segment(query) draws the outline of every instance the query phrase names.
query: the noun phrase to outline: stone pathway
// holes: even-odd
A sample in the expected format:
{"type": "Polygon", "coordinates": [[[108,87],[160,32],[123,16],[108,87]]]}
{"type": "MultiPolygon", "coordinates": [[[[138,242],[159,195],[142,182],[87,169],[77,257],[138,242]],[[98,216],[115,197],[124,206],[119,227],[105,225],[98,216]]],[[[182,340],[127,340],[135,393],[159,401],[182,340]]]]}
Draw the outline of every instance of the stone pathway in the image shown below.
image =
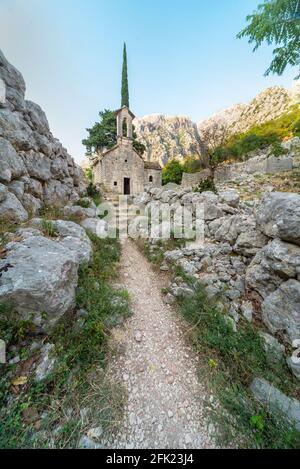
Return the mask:
{"type": "Polygon", "coordinates": [[[208,427],[203,414],[206,391],[197,378],[197,359],[190,348],[184,342],[182,325],[171,306],[164,303],[161,288],[163,287],[161,275],[153,270],[151,266],[132,241],[126,240],[123,244],[120,276],[122,284],[129,291],[132,301],[133,316],[126,323],[125,330],[117,329],[114,336],[124,347],[124,352],[117,356],[109,373],[124,383],[128,396],[123,423],[119,432],[103,442],[107,448],[161,448],[165,449],[188,448],[215,448],[214,440],[209,436],[208,427]]]}

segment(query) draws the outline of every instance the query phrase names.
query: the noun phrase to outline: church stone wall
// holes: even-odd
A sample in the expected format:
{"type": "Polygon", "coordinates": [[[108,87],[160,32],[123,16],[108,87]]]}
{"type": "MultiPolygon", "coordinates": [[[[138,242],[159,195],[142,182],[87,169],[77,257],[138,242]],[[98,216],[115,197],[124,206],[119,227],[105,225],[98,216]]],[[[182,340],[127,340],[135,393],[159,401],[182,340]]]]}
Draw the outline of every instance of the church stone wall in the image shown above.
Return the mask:
{"type": "Polygon", "coordinates": [[[145,172],[145,176],[144,185],[147,186],[151,185],[155,187],[159,187],[162,186],[162,172],[159,170],[149,169],[145,169],[144,174],[145,172]]]}
{"type": "Polygon", "coordinates": [[[124,178],[130,178],[130,194],[136,194],[143,191],[144,187],[144,161],[129,147],[121,146],[105,154],[99,164],[102,169],[95,172],[101,175],[98,182],[103,184],[108,191],[115,192],[120,194],[124,194],[124,178]]]}

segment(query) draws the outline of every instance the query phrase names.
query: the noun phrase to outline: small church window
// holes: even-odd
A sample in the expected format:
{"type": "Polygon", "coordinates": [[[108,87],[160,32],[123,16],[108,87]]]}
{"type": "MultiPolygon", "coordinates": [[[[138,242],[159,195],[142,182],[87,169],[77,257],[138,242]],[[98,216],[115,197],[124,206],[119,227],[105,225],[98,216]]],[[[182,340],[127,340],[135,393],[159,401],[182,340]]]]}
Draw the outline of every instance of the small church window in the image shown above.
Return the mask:
{"type": "Polygon", "coordinates": [[[115,180],[114,182],[114,186],[117,186],[117,182],[115,180]]]}
{"type": "Polygon", "coordinates": [[[149,177],[149,182],[153,182],[153,177],[151,174],[149,177]]]}

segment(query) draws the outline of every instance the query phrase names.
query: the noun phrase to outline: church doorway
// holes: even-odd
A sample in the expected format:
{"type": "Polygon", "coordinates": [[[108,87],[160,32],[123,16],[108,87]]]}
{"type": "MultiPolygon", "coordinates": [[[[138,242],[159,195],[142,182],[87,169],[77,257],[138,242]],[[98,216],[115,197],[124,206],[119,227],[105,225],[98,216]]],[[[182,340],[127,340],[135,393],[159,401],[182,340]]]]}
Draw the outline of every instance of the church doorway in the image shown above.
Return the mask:
{"type": "Polygon", "coordinates": [[[130,178],[124,178],[124,195],[130,195],[130,178]]]}

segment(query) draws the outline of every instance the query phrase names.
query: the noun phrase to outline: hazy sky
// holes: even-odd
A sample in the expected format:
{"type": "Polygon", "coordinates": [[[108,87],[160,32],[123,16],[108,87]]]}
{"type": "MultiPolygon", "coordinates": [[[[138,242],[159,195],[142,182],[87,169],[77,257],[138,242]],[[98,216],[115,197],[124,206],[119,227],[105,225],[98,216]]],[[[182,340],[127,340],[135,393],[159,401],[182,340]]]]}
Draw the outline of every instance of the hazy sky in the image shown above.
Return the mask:
{"type": "Polygon", "coordinates": [[[22,72],[27,84],[27,98],[39,103],[46,112],[52,130],[78,162],[84,157],[84,148],[80,142],[86,135],[85,128],[91,126],[97,119],[98,111],[105,108],[114,109],[120,106],[120,89],[123,41],[127,41],[131,109],[138,116],[153,113],[189,115],[195,122],[223,108],[239,102],[246,102],[263,89],[274,84],[290,86],[297,71],[288,69],[282,78],[274,76],[266,78],[263,74],[271,59],[271,47],[264,47],[254,54],[246,40],[238,40],[234,37],[244,25],[246,15],[252,12],[261,1],[255,0],[0,0],[0,47],[10,62],[22,72]]]}

